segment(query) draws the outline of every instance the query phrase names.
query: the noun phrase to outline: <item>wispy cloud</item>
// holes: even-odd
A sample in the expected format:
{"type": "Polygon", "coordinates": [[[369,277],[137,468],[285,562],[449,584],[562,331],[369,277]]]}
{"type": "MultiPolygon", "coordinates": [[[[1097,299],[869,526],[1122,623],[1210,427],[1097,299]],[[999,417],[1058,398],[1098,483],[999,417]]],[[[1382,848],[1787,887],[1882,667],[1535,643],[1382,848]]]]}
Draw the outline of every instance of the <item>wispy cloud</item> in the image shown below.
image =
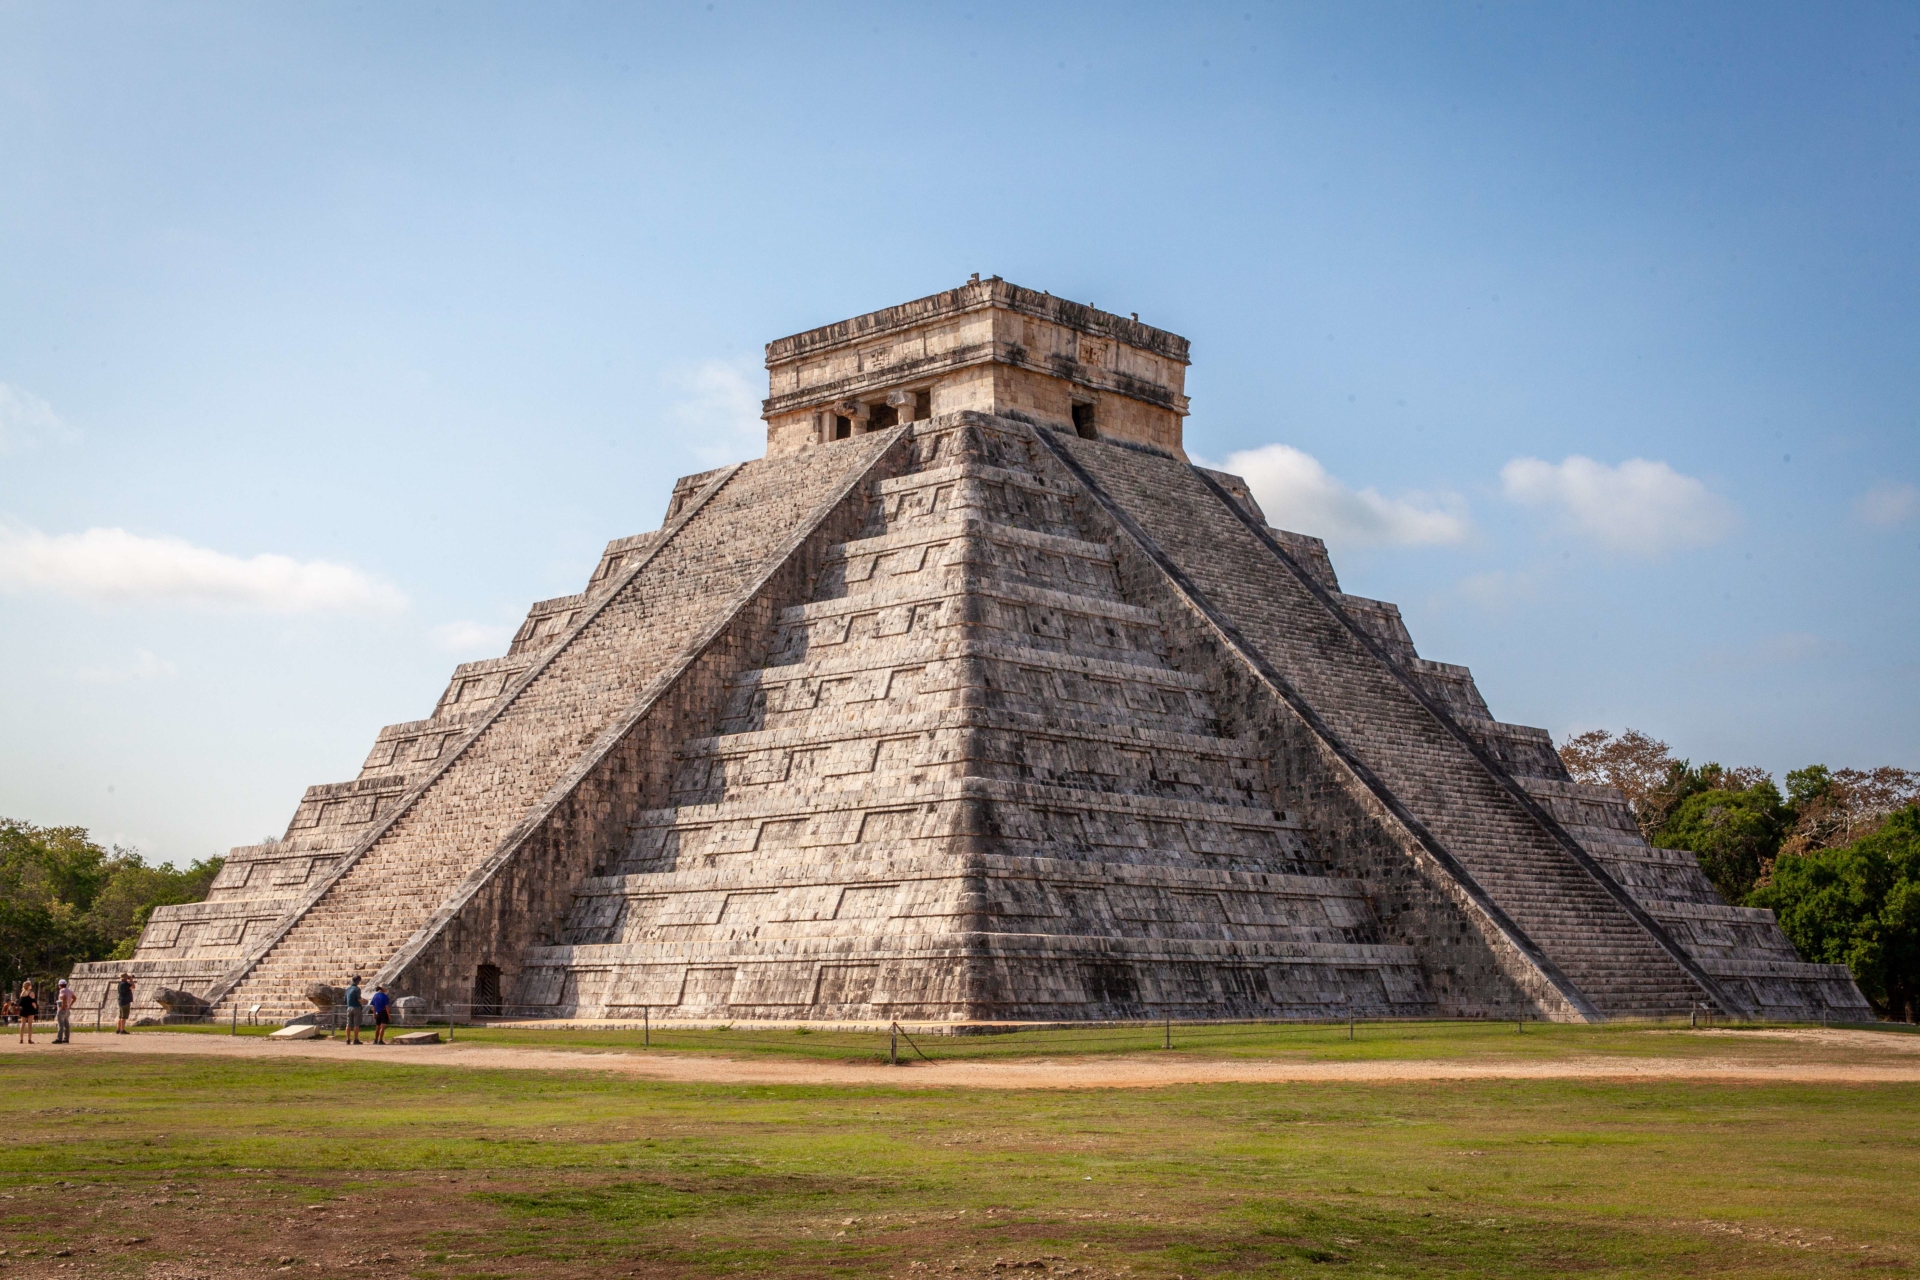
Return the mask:
{"type": "Polygon", "coordinates": [[[460,620],[440,625],[432,630],[435,641],[443,651],[458,655],[504,654],[515,630],[512,626],[481,623],[469,620],[460,620]]]}
{"type": "Polygon", "coordinates": [[[1469,537],[1472,526],[1463,500],[1454,495],[1413,495],[1397,498],[1385,497],[1372,488],[1351,489],[1330,475],[1317,458],[1285,444],[1272,444],[1231,454],[1221,468],[1245,478],[1270,523],[1279,528],[1315,535],[1335,544],[1411,546],[1455,544],[1469,537]]]}
{"type": "Polygon", "coordinates": [[[677,396],[666,405],[667,424],[698,458],[713,467],[759,455],[764,450],[766,426],[760,418],[765,373],[752,357],[732,360],[709,359],[674,371],[666,377],[668,389],[677,396]]]}
{"type": "Polygon", "coordinates": [[[76,668],[74,678],[83,684],[113,684],[170,678],[178,674],[175,665],[145,649],[136,649],[128,662],[76,668]]]}
{"type": "Polygon", "coordinates": [[[227,608],[278,613],[384,613],[403,609],[406,599],[396,587],[351,566],[318,560],[300,562],[284,555],[264,554],[243,558],[166,537],[143,537],[118,528],[93,528],[77,534],[50,535],[30,529],[0,528],[0,589],[49,591],[94,602],[227,608]]]}
{"type": "Polygon", "coordinates": [[[1855,514],[1866,523],[1881,528],[1893,528],[1920,516],[1920,488],[1908,482],[1885,482],[1869,489],[1854,502],[1855,514]]]}
{"type": "Polygon", "coordinates": [[[1516,503],[1553,512],[1562,528],[1618,551],[1653,557],[1680,548],[1709,545],[1722,539],[1738,525],[1738,515],[1730,502],[1710,491],[1700,480],[1678,473],[1664,462],[1633,458],[1612,467],[1577,454],[1556,465],[1531,457],[1511,460],[1500,472],[1505,495],[1516,503]]]}
{"type": "Polygon", "coordinates": [[[0,456],[27,451],[41,444],[61,442],[72,438],[76,433],[58,416],[49,402],[22,389],[0,381],[0,456]]]}

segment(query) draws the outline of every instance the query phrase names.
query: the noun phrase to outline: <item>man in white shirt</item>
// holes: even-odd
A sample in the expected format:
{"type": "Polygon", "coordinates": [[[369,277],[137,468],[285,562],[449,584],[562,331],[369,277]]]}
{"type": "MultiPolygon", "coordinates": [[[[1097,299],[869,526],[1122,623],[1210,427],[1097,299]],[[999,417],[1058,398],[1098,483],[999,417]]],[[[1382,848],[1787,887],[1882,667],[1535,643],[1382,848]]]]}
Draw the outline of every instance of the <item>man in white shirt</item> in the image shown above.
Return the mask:
{"type": "Polygon", "coordinates": [[[71,1029],[71,1012],[76,1000],[75,994],[65,978],[59,980],[56,998],[56,1044],[70,1043],[71,1029]]]}

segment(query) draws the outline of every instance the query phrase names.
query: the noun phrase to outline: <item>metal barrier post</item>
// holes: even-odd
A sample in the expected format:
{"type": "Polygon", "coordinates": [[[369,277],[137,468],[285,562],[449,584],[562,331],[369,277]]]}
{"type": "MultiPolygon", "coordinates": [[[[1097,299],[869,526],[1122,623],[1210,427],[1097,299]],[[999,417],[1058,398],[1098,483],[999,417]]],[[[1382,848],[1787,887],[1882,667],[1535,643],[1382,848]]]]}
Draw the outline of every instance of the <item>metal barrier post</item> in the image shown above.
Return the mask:
{"type": "Polygon", "coordinates": [[[1166,1019],[1165,1026],[1165,1035],[1162,1049],[1171,1050],[1171,1020],[1170,1016],[1166,1019]]]}
{"type": "Polygon", "coordinates": [[[650,1006],[643,1007],[643,1047],[650,1047],[650,1006]]]}
{"type": "Polygon", "coordinates": [[[890,1024],[890,1042],[889,1065],[898,1066],[898,1058],[897,1049],[899,1028],[897,1021],[890,1024]]]}
{"type": "Polygon", "coordinates": [[[238,1007],[236,1002],[231,1009],[230,1035],[237,1036],[237,1021],[238,1007]]]}

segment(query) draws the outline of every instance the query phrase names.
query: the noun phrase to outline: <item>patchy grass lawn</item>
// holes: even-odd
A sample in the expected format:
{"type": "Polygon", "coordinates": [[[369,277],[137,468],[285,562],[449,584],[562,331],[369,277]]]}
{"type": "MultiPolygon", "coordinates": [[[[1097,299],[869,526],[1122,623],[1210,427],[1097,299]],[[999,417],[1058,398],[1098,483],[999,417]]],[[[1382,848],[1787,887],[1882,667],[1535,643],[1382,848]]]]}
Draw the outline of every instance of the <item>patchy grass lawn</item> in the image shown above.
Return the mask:
{"type": "MultiPolygon", "coordinates": [[[[1362,1022],[1350,1029],[1346,1023],[1142,1024],[1025,1030],[1009,1034],[913,1034],[900,1040],[897,1052],[910,1061],[918,1052],[937,1060],[1084,1056],[1159,1051],[1169,1039],[1175,1052],[1204,1057],[1322,1061],[1455,1061],[1493,1057],[1541,1061],[1569,1058],[1721,1058],[1733,1053],[1749,1063],[1785,1063],[1832,1055],[1792,1041],[1753,1034],[1791,1025],[1805,1031],[1806,1024],[1735,1023],[1707,1036],[1691,1033],[1684,1022],[1668,1025],[1627,1022],[1597,1025],[1476,1021],[1362,1022]]],[[[887,1033],[741,1025],[711,1029],[608,1030],[576,1027],[457,1026],[441,1022],[426,1027],[465,1042],[604,1052],[649,1049],[653,1052],[829,1060],[884,1061],[890,1051],[887,1033]]],[[[135,1033],[227,1035],[229,1026],[140,1028],[135,1033]]],[[[1904,1034],[1897,1024],[1870,1024],[1890,1042],[1904,1034]]],[[[266,1035],[275,1028],[239,1026],[238,1035],[266,1035]]],[[[1856,1061],[1873,1061],[1874,1052],[1855,1048],[1847,1056],[1856,1061]]],[[[1897,1051],[1912,1045],[1887,1044],[1894,1060],[1912,1060],[1897,1051]]]]}
{"type": "MultiPolygon", "coordinates": [[[[347,1063],[46,1054],[0,1056],[0,1266],[18,1277],[126,1276],[202,1280],[238,1275],[586,1276],[1075,1274],[1090,1277],[1597,1275],[1802,1276],[1902,1273],[1920,1257],[1920,1086],[1521,1081],[1189,1086],[1175,1089],[1030,1092],[664,1084],[585,1072],[494,1071],[347,1063]]],[[[1350,1048],[1341,1029],[1258,1028],[1214,1051],[1424,1055],[1476,1052],[1467,1032],[1361,1028],[1350,1048]]],[[[1691,1038],[1658,1032],[1505,1027],[1498,1052],[1672,1053],[1691,1038]]],[[[797,1053],[869,1053],[873,1045],[782,1033],[797,1053]]],[[[1715,1037],[1713,1054],[1776,1052],[1773,1042],[1715,1037]]]]}

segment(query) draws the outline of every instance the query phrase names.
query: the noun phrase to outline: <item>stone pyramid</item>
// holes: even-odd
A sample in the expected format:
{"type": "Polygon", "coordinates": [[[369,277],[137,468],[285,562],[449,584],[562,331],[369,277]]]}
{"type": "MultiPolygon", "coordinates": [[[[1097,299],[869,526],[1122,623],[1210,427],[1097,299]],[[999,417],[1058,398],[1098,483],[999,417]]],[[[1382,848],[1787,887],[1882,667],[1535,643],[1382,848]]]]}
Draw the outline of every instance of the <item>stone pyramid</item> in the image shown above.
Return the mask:
{"type": "MultiPolygon", "coordinates": [[[[357,780],[309,789],[283,840],[235,850],[206,903],[157,910],[132,964],[146,993],[183,988],[223,1009],[303,1012],[302,988],[360,971],[402,991],[500,1016],[947,1023],[1155,1017],[1536,1016],[1583,1021],[1714,1009],[1738,1016],[1806,1017],[1868,1009],[1842,967],[1801,964],[1768,912],[1724,905],[1689,854],[1647,847],[1616,791],[1572,783],[1543,731],[1495,722],[1465,669],[1419,658],[1394,606],[1344,594],[1318,540],[1273,529],[1241,480],[1187,464],[1180,439],[1187,343],[1173,334],[992,279],[770,344],[769,456],[680,481],[661,531],[611,543],[584,593],[536,604],[506,657],[459,667],[432,717],[383,729],[357,780]]],[[[81,971],[85,1000],[121,965],[81,971]]]]}

